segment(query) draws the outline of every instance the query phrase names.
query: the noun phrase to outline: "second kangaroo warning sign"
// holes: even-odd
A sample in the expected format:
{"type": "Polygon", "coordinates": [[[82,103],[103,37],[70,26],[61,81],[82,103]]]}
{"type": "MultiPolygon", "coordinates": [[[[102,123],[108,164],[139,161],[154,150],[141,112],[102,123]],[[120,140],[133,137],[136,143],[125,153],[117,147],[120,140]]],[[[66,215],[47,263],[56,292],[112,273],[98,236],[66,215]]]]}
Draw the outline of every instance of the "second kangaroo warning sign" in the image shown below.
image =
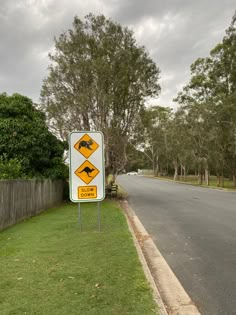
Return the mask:
{"type": "Polygon", "coordinates": [[[76,175],[81,179],[82,179],[85,184],[89,184],[90,182],[94,180],[95,177],[99,174],[99,170],[90,162],[87,159],[75,172],[76,175]]]}
{"type": "Polygon", "coordinates": [[[75,131],[70,134],[69,142],[70,144],[70,198],[72,202],[89,202],[100,201],[105,198],[104,163],[104,155],[103,134],[100,132],[95,132],[75,131]]]}

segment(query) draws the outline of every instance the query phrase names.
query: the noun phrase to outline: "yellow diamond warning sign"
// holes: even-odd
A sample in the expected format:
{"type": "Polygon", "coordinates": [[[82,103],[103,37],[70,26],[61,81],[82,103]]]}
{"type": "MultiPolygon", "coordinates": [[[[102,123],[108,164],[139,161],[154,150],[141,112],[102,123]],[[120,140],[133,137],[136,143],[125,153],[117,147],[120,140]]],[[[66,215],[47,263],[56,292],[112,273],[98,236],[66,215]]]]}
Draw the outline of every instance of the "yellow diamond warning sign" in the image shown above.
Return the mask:
{"type": "Polygon", "coordinates": [[[99,146],[88,134],[85,134],[74,146],[74,148],[82,154],[85,158],[89,158],[96,150],[99,146]]]}
{"type": "Polygon", "coordinates": [[[81,199],[90,199],[97,198],[97,186],[79,186],[78,189],[78,198],[81,199]]]}
{"type": "Polygon", "coordinates": [[[99,170],[90,162],[87,160],[77,169],[76,169],[75,173],[84,183],[88,184],[99,174],[99,170]]]}

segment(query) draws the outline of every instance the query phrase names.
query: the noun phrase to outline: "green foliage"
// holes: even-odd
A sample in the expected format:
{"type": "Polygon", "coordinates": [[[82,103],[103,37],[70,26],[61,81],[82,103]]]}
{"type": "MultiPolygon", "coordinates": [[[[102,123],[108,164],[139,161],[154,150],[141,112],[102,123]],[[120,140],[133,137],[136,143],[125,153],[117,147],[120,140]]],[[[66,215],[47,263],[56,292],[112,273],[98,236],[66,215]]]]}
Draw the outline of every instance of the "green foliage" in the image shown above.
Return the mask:
{"type": "Polygon", "coordinates": [[[55,53],[50,55],[51,63],[49,75],[44,81],[41,93],[42,107],[46,113],[50,124],[63,140],[67,140],[69,132],[73,130],[99,130],[104,133],[106,157],[106,171],[113,174],[123,169],[127,161],[126,154],[126,148],[128,139],[133,133],[137,116],[147,97],[156,97],[161,89],[158,83],[159,75],[159,70],[143,47],[138,46],[132,32],[102,15],[95,16],[90,13],[82,22],[78,17],[74,17],[73,28],[62,34],[55,41],[55,53]]]}
{"type": "Polygon", "coordinates": [[[202,176],[203,170],[212,172],[223,178],[225,174],[234,179],[236,186],[236,14],[235,14],[223,40],[210,52],[210,57],[197,59],[191,67],[191,78],[189,84],[185,86],[182,92],[178,94],[176,100],[181,106],[182,118],[186,125],[186,138],[192,139],[192,144],[189,148],[198,168],[198,173],[202,176]]]}
{"type": "Polygon", "coordinates": [[[217,175],[218,180],[217,185],[224,185],[224,177],[226,176],[233,180],[236,187],[236,13],[223,39],[211,52],[209,57],[205,58],[198,58],[191,66],[191,77],[189,82],[178,95],[175,100],[180,106],[173,114],[169,110],[156,107],[146,109],[140,112],[140,127],[137,132],[136,143],[137,147],[143,151],[146,156],[153,164],[154,173],[158,174],[158,170],[165,168],[165,174],[174,173],[174,178],[177,179],[180,171],[181,178],[186,177],[188,171],[198,174],[198,180],[201,185],[204,177],[207,185],[209,185],[209,173],[217,175]]]}
{"type": "Polygon", "coordinates": [[[9,159],[11,160],[6,161],[2,158],[0,158],[0,179],[14,179],[21,178],[24,176],[22,172],[22,168],[21,164],[18,160],[14,159],[9,159]]]}
{"type": "MultiPolygon", "coordinates": [[[[64,149],[63,143],[56,138],[48,129],[45,119],[45,114],[35,108],[31,100],[24,96],[17,94],[13,94],[12,96],[8,96],[5,94],[1,94],[0,97],[0,156],[5,158],[3,162],[7,165],[13,162],[17,164],[15,176],[20,177],[21,172],[30,177],[41,177],[64,178],[66,169],[62,160],[64,149]],[[21,170],[19,171],[19,164],[21,170]]],[[[9,173],[9,177],[14,175],[9,173]]]]}
{"type": "Polygon", "coordinates": [[[139,169],[147,169],[152,168],[152,164],[149,159],[147,159],[145,155],[137,149],[136,149],[134,145],[128,144],[127,149],[127,164],[125,168],[126,172],[132,171],[136,171],[139,169]]]}
{"type": "Polygon", "coordinates": [[[151,163],[151,167],[153,168],[153,173],[157,175],[162,171],[167,162],[166,157],[166,151],[167,147],[166,138],[167,125],[171,116],[171,109],[167,107],[153,106],[154,107],[144,108],[140,111],[140,117],[139,124],[136,130],[136,134],[133,141],[137,149],[143,153],[151,163]]]}

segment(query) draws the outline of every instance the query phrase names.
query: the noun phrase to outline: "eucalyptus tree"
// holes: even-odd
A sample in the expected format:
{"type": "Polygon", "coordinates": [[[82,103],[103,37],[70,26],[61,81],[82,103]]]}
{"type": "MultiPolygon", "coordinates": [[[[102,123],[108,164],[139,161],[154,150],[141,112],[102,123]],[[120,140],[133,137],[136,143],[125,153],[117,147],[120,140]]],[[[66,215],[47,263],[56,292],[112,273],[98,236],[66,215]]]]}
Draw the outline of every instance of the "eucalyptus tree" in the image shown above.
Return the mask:
{"type": "Polygon", "coordinates": [[[173,165],[174,169],[174,180],[179,179],[180,174],[181,179],[185,179],[189,168],[192,166],[193,156],[193,149],[191,135],[190,133],[191,129],[184,108],[179,108],[174,114],[167,127],[167,155],[173,165]]]}
{"type": "Polygon", "coordinates": [[[171,115],[171,109],[167,107],[157,106],[153,106],[148,108],[143,108],[140,113],[140,122],[138,127],[136,131],[135,143],[138,149],[149,159],[152,164],[153,172],[154,176],[158,176],[163,172],[166,167],[167,158],[166,157],[166,128],[171,115]]]}
{"type": "Polygon", "coordinates": [[[223,185],[225,170],[235,178],[235,140],[236,136],[235,131],[235,124],[236,126],[235,115],[236,105],[234,101],[236,88],[236,16],[235,14],[229,27],[226,31],[226,34],[221,43],[216,46],[210,53],[210,57],[197,59],[191,66],[191,77],[190,81],[178,95],[176,100],[186,111],[187,119],[190,126],[192,140],[193,140],[194,153],[198,166],[200,177],[202,177],[202,169],[205,168],[205,178],[209,178],[208,174],[209,166],[217,175],[219,184],[223,185]]]}
{"type": "Polygon", "coordinates": [[[191,66],[191,78],[189,84],[186,85],[181,93],[180,92],[175,100],[181,105],[181,109],[185,112],[185,119],[188,126],[188,137],[191,137],[192,142],[191,149],[192,156],[194,157],[197,167],[199,184],[202,184],[203,178],[203,171],[205,171],[206,184],[209,184],[209,149],[210,151],[209,122],[210,116],[209,103],[213,95],[213,88],[214,84],[212,78],[212,60],[209,58],[198,58],[191,66]]]}
{"type": "Polygon", "coordinates": [[[219,144],[221,149],[222,159],[221,172],[223,181],[224,169],[226,169],[234,179],[236,186],[236,173],[235,168],[236,152],[235,148],[236,144],[236,121],[235,117],[236,107],[236,34],[236,11],[230,25],[221,43],[218,44],[211,52],[211,56],[214,66],[214,73],[217,83],[216,85],[217,89],[217,97],[215,103],[216,120],[217,124],[219,144]]]}
{"type": "Polygon", "coordinates": [[[213,62],[214,70],[214,76],[216,77],[218,85],[218,94],[222,99],[236,92],[236,11],[230,25],[228,29],[226,30],[226,34],[223,39],[222,42],[217,45],[211,52],[211,57],[213,62]]]}
{"type": "Polygon", "coordinates": [[[67,138],[69,132],[73,130],[99,130],[103,132],[105,138],[106,172],[115,174],[124,167],[127,160],[126,153],[127,142],[133,131],[137,116],[147,97],[156,97],[160,91],[160,87],[158,83],[159,75],[159,69],[149,56],[145,48],[138,45],[131,30],[100,15],[96,16],[89,14],[84,21],[74,17],[73,28],[59,36],[55,41],[55,53],[49,55],[51,62],[48,76],[44,81],[41,93],[41,106],[45,110],[50,127],[63,139],[67,138]]]}

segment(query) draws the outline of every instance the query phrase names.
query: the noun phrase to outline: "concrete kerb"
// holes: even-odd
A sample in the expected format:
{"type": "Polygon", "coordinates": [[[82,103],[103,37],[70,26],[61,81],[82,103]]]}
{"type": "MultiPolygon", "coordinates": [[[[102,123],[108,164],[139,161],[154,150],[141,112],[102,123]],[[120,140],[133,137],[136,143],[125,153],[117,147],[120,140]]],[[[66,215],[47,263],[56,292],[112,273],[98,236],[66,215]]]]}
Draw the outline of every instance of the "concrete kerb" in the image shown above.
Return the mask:
{"type": "Polygon", "coordinates": [[[147,232],[133,210],[130,207],[127,201],[121,201],[121,205],[125,211],[126,216],[129,228],[133,236],[135,245],[146,276],[152,288],[155,301],[156,301],[159,307],[159,311],[160,315],[200,315],[198,310],[172,271],[147,232]]]}
{"type": "MultiPolygon", "coordinates": [[[[129,213],[128,215],[127,208],[127,202],[123,201],[120,201],[121,205],[125,211],[125,215],[127,220],[128,226],[132,236],[138,255],[140,261],[143,267],[144,272],[147,279],[151,287],[154,300],[158,306],[159,314],[160,315],[168,315],[163,302],[160,295],[154,280],[148,266],[139,243],[136,236],[137,235],[134,230],[134,228],[130,220],[129,213]]],[[[128,211],[132,211],[131,207],[128,211]]]]}

